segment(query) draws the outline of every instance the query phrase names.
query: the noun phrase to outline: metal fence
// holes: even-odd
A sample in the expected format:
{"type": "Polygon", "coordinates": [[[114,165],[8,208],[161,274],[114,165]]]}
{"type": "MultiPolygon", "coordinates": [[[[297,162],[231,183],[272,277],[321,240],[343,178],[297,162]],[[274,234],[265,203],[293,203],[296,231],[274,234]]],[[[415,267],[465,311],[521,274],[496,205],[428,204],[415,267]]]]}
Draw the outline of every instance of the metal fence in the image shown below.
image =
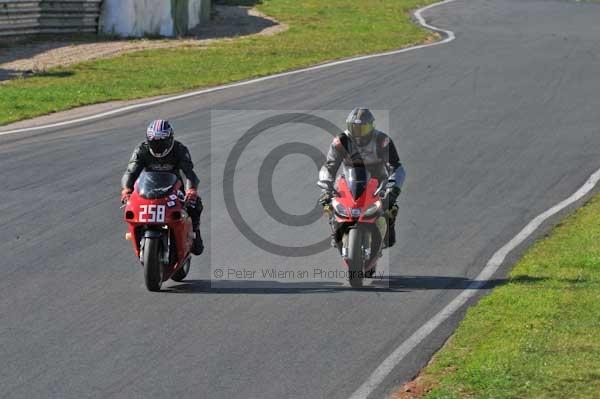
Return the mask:
{"type": "Polygon", "coordinates": [[[100,8],[102,0],[64,0],[60,1],[46,0],[0,0],[0,38],[5,37],[41,34],[86,33],[97,33],[100,8]]]}

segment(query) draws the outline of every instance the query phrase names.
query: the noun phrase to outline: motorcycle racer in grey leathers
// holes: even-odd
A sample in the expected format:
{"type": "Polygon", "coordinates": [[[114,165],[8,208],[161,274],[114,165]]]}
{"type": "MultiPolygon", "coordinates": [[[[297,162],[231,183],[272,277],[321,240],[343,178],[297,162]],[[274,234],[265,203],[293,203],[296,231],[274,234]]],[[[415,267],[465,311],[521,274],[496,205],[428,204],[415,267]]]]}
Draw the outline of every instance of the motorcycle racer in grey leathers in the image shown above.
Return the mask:
{"type": "MultiPolygon", "coordinates": [[[[395,222],[397,211],[396,202],[405,179],[405,172],[394,144],[388,135],[374,128],[375,118],[368,108],[354,108],[346,120],[347,128],[343,133],[336,136],[330,146],[325,163],[319,173],[319,185],[324,188],[318,202],[323,206],[330,205],[333,195],[333,189],[338,169],[343,166],[342,175],[349,167],[364,166],[369,170],[370,174],[382,183],[384,182],[385,192],[383,199],[384,209],[388,209],[388,229],[384,243],[390,248],[395,242],[395,222]]],[[[333,219],[332,224],[334,232],[332,236],[332,246],[337,247],[339,243],[333,219]]]]}

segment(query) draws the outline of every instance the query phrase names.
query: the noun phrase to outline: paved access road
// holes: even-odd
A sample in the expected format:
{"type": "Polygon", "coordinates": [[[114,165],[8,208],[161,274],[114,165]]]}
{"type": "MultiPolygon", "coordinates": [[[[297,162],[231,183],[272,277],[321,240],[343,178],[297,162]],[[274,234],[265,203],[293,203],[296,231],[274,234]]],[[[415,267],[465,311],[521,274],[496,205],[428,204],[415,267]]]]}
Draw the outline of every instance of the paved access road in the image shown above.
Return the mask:
{"type": "MultiPolygon", "coordinates": [[[[394,348],[456,296],[479,271],[492,254],[535,216],[575,191],[600,164],[600,5],[549,0],[462,0],[427,11],[428,22],[455,32],[458,39],[449,44],[283,78],[153,107],[102,120],[60,129],[0,136],[0,250],[2,254],[0,286],[0,396],[10,398],[331,398],[347,398],[394,348]],[[129,244],[122,239],[124,228],[117,202],[119,179],[133,145],[141,140],[147,120],[164,115],[176,121],[179,138],[189,145],[204,183],[202,196],[218,200],[222,181],[210,179],[210,161],[224,154],[211,150],[211,140],[233,141],[225,131],[244,125],[243,119],[222,120],[219,138],[210,137],[210,111],[214,109],[349,109],[358,104],[390,111],[392,132],[408,172],[398,223],[399,243],[391,252],[391,287],[352,291],[334,283],[308,287],[291,283],[272,290],[257,288],[210,288],[208,256],[195,260],[190,282],[166,284],[170,292],[148,294],[129,244]]],[[[403,361],[372,397],[383,397],[391,387],[413,376],[456,326],[458,315],[437,330],[403,361]]],[[[311,183],[316,171],[310,160],[291,155],[274,182],[282,193],[298,193],[304,202],[314,201],[317,191],[311,183]]],[[[205,239],[213,252],[237,247],[227,234],[213,236],[208,228],[205,239]]],[[[320,254],[324,262],[338,262],[333,250],[320,254]]],[[[206,213],[202,223],[210,227],[216,216],[206,213]]],[[[246,156],[260,160],[264,154],[257,148],[246,156]]],[[[241,190],[257,181],[239,179],[241,190]]],[[[293,202],[300,214],[311,207],[293,202]]],[[[286,233],[284,225],[274,235],[286,233]]]]}

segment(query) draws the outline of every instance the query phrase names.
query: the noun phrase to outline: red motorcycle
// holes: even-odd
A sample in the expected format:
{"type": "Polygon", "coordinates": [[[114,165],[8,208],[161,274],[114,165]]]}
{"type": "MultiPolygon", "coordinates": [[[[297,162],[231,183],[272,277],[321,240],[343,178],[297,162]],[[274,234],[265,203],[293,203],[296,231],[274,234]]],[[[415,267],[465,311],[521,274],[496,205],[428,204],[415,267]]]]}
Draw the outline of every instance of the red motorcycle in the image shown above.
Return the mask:
{"type": "Polygon", "coordinates": [[[132,242],[134,250],[144,269],[145,284],[149,291],[160,291],[163,282],[169,279],[176,281],[182,281],[189,273],[191,257],[190,253],[195,235],[192,226],[191,219],[186,211],[182,189],[182,182],[174,173],[143,171],[137,180],[132,194],[125,207],[124,218],[128,225],[128,231],[124,237],[132,242]]]}
{"type": "MultiPolygon", "coordinates": [[[[332,219],[332,225],[341,256],[349,271],[349,282],[352,287],[362,287],[363,279],[373,277],[376,269],[377,261],[381,254],[387,230],[387,219],[382,204],[382,196],[384,192],[385,182],[380,185],[377,179],[373,178],[365,167],[347,168],[345,175],[340,176],[337,180],[331,205],[324,209],[332,219]]],[[[319,183],[321,188],[327,189],[326,185],[319,183]]]]}

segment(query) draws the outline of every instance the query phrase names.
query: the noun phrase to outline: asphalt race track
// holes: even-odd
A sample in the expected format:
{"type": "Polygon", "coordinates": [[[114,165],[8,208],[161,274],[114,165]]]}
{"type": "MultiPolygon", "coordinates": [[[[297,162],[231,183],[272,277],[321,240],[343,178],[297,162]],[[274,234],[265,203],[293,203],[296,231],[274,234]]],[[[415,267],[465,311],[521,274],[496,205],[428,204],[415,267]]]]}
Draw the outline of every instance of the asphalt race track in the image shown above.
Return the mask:
{"type": "MultiPolygon", "coordinates": [[[[456,32],[456,41],[443,45],[314,71],[187,99],[65,128],[0,136],[0,271],[0,385],[2,398],[348,398],[395,348],[464,289],[492,255],[534,217],[571,194],[600,166],[600,5],[552,0],[460,0],[425,12],[428,23],[456,32]],[[359,292],[336,282],[313,284],[287,283],[251,286],[238,282],[226,287],[210,286],[211,258],[218,253],[245,254],[258,263],[264,251],[236,252],[236,248],[253,248],[227,227],[227,214],[209,211],[222,205],[222,181],[211,177],[236,138],[227,134],[246,127],[244,118],[224,114],[211,129],[211,110],[349,110],[358,104],[389,111],[391,131],[408,174],[397,220],[399,242],[390,252],[389,286],[373,284],[359,292]],[[129,243],[123,240],[125,229],[118,203],[119,181],[133,146],[142,139],[147,122],[160,116],[176,121],[177,137],[189,146],[203,183],[201,192],[208,205],[203,220],[207,254],[194,260],[188,282],[168,282],[163,293],[148,293],[129,243]]],[[[293,155],[279,165],[273,181],[280,207],[295,214],[310,211],[318,194],[315,166],[309,158],[293,155]]],[[[447,321],[408,355],[371,397],[383,398],[392,387],[413,377],[447,338],[460,320],[460,313],[447,321]]],[[[248,147],[240,172],[266,156],[259,146],[248,147]]],[[[256,190],[256,179],[236,176],[236,190],[256,190]]],[[[290,226],[269,222],[269,237],[285,236],[290,226]]],[[[337,253],[331,250],[316,255],[321,263],[338,265],[337,253]]],[[[295,125],[281,133],[292,139],[304,131],[295,125]]],[[[326,222],[319,220],[314,231],[326,233],[326,222]]],[[[259,212],[247,218],[260,226],[259,212]]],[[[492,283],[501,284],[505,268],[492,283]]]]}

